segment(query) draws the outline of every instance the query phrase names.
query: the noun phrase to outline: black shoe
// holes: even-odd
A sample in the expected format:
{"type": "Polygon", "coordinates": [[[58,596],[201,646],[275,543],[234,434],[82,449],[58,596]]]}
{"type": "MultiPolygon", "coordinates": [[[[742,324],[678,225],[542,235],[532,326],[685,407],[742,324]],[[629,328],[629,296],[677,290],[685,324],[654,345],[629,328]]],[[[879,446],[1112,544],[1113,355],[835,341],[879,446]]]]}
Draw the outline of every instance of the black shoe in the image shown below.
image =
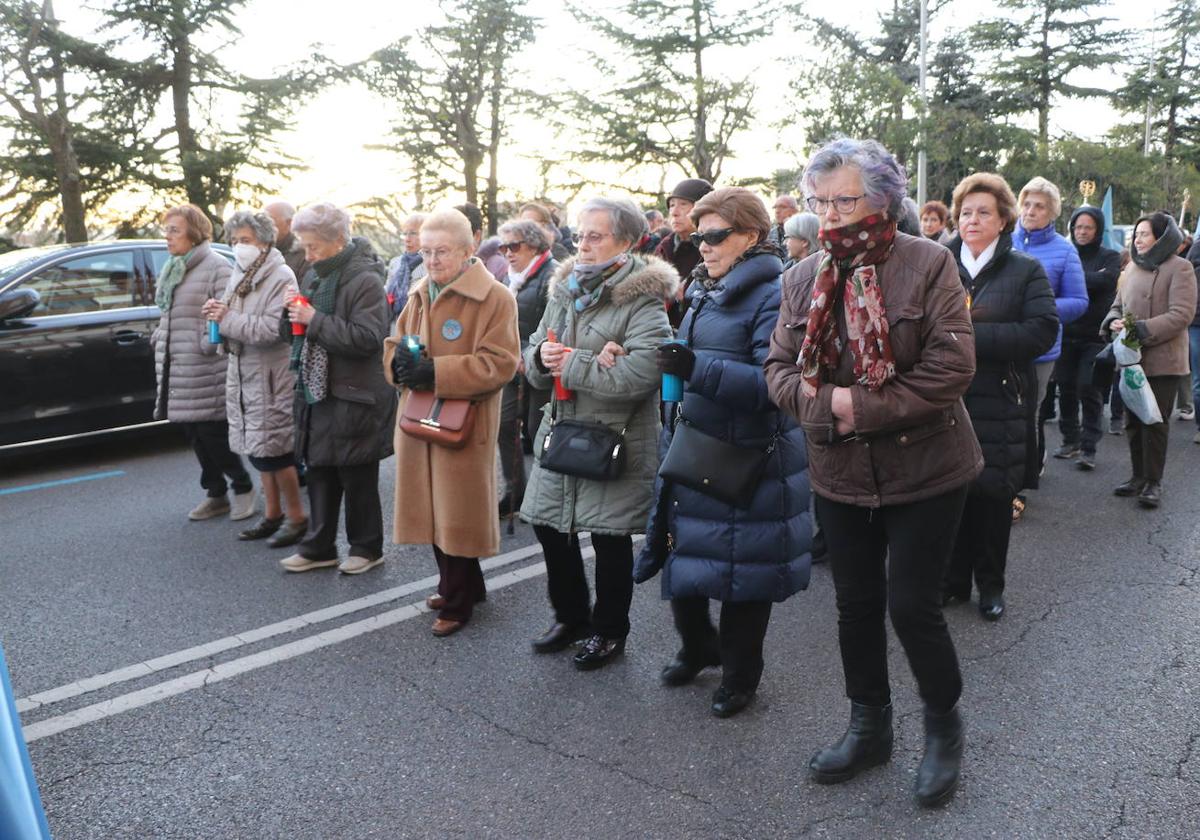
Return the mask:
{"type": "Polygon", "coordinates": [[[1085,452],[1081,451],[1077,459],[1077,465],[1080,470],[1089,471],[1094,470],[1096,465],[1094,452],[1085,452]]]}
{"type": "Polygon", "coordinates": [[[301,541],[307,532],[308,519],[297,522],[287,521],[284,525],[266,544],[270,547],[275,548],[291,546],[301,541]]]}
{"type": "Polygon", "coordinates": [[[1162,486],[1160,482],[1154,481],[1147,481],[1137,498],[1138,504],[1142,507],[1150,509],[1159,507],[1162,497],[1162,486]]]}
{"type": "Polygon", "coordinates": [[[950,592],[944,592],[941,601],[943,607],[951,606],[955,606],[970,603],[970,593],[962,594],[950,592]]]}
{"type": "Polygon", "coordinates": [[[748,692],[739,691],[720,685],[714,693],[712,700],[711,711],[716,717],[727,718],[737,714],[749,706],[756,694],[752,691],[748,692]]]}
{"type": "Polygon", "coordinates": [[[1121,497],[1132,497],[1137,495],[1142,492],[1147,482],[1143,478],[1133,477],[1113,489],[1113,495],[1121,497]]]}
{"type": "Polygon", "coordinates": [[[1006,606],[1002,594],[998,593],[986,595],[981,594],[979,604],[980,615],[986,620],[995,622],[1000,619],[1004,613],[1006,606]]]}
{"type": "Polygon", "coordinates": [[[249,541],[263,539],[269,537],[278,531],[284,525],[284,516],[276,518],[271,518],[263,517],[252,527],[242,531],[238,534],[238,539],[242,541],[249,541]]]}
{"type": "Polygon", "coordinates": [[[531,644],[535,653],[552,653],[561,651],[588,635],[588,628],[584,625],[570,625],[556,622],[543,634],[539,637],[534,639],[531,644]]]}
{"type": "Polygon", "coordinates": [[[925,753],[919,766],[914,794],[918,803],[925,807],[937,807],[949,800],[955,791],[958,783],[964,743],[964,726],[958,711],[955,707],[948,712],[939,714],[926,710],[924,715],[925,727],[925,753]]]}
{"type": "Polygon", "coordinates": [[[622,653],[625,647],[625,639],[607,639],[599,635],[592,635],[584,643],[582,650],[573,657],[573,662],[578,670],[593,670],[602,667],[622,653]]]}
{"type": "Polygon", "coordinates": [[[1053,457],[1057,459],[1072,459],[1076,457],[1080,454],[1080,447],[1076,444],[1069,444],[1065,443],[1053,453],[1053,457]]]}
{"type": "Polygon", "coordinates": [[[661,680],[664,685],[672,687],[678,687],[691,683],[702,670],[707,667],[715,667],[721,665],[719,654],[715,651],[709,651],[697,658],[693,658],[686,656],[684,651],[680,651],[672,661],[661,670],[661,680]]]}
{"type": "Polygon", "coordinates": [[[844,735],[834,744],[818,752],[810,759],[809,768],[813,780],[822,784],[833,784],[847,781],[865,769],[888,762],[891,756],[893,744],[892,705],[877,707],[852,702],[849,726],[844,735]]]}

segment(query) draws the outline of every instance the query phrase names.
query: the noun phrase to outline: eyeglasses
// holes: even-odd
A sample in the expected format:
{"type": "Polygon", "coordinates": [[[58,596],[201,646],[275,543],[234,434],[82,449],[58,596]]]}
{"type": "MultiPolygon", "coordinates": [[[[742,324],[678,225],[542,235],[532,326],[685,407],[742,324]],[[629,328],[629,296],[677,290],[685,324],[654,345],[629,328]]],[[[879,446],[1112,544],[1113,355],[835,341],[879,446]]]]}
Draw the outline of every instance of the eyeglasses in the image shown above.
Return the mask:
{"type": "Polygon", "coordinates": [[[614,235],[611,233],[601,233],[592,231],[585,234],[576,233],[572,235],[572,241],[576,246],[586,242],[589,245],[596,245],[605,238],[614,235]]]}
{"type": "Polygon", "coordinates": [[[498,248],[501,253],[514,252],[521,250],[519,249],[526,243],[518,241],[519,242],[514,242],[500,243],[498,248]]]}
{"type": "Polygon", "coordinates": [[[166,236],[171,236],[180,234],[185,232],[185,228],[178,227],[172,225],[172,226],[163,227],[163,231],[166,236]]]}
{"type": "Polygon", "coordinates": [[[694,247],[699,248],[703,242],[711,246],[715,246],[719,245],[723,242],[735,231],[733,227],[723,229],[707,231],[703,233],[695,232],[691,233],[689,238],[694,247]]]}
{"type": "Polygon", "coordinates": [[[419,252],[423,260],[428,261],[442,261],[448,258],[453,250],[446,248],[442,248],[435,250],[421,249],[419,252]]]}
{"type": "Polygon", "coordinates": [[[849,213],[853,212],[858,202],[866,196],[864,194],[856,196],[837,196],[831,200],[812,196],[806,197],[806,204],[812,212],[823,215],[832,203],[838,213],[849,213]]]}

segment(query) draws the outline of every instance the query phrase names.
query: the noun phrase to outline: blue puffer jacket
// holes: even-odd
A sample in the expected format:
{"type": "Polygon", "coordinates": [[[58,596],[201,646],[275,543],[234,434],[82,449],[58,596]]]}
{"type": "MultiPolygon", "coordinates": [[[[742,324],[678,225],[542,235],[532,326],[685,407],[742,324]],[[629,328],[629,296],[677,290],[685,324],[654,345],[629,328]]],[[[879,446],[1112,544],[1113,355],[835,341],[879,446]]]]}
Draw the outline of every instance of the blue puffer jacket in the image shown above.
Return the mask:
{"type": "Polygon", "coordinates": [[[1055,231],[1053,224],[1034,231],[1026,231],[1018,221],[1013,237],[1013,249],[1035,257],[1042,264],[1054,293],[1060,324],[1058,336],[1050,350],[1035,360],[1035,364],[1057,360],[1061,353],[1062,326],[1078,319],[1087,311],[1089,301],[1083,268],[1076,249],[1070,241],[1055,231]]]}
{"type": "MultiPolygon", "coordinates": [[[[644,544],[635,567],[635,580],[643,583],[661,570],[663,599],[698,596],[727,601],[782,601],[808,585],[812,531],[806,445],[802,430],[770,401],[762,367],[779,312],[781,259],[769,254],[758,254],[735,266],[717,286],[707,291],[699,281],[690,288],[690,306],[679,331],[696,353],[696,365],[685,387],[682,415],[700,431],[748,449],[766,450],[778,430],[779,438],[749,509],[737,509],[693,490],[656,481],[655,498],[644,544]]],[[[662,453],[670,446],[671,429],[662,431],[662,453]]]]}

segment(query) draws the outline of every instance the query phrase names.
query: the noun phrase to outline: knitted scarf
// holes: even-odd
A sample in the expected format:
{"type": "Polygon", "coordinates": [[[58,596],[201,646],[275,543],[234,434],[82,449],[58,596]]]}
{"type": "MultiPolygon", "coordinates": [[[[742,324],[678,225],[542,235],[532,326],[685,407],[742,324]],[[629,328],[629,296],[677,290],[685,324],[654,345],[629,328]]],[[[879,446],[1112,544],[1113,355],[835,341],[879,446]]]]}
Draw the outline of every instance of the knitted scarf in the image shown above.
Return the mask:
{"type": "Polygon", "coordinates": [[[629,252],[624,252],[603,263],[581,265],[577,264],[567,279],[567,289],[574,300],[574,307],[577,313],[584,311],[599,300],[607,283],[630,259],[629,252]]]}
{"type": "Polygon", "coordinates": [[[895,376],[895,363],[891,348],[883,297],[876,273],[876,266],[885,262],[890,255],[896,232],[896,223],[879,214],[873,214],[845,227],[820,230],[817,237],[826,251],[816,274],[805,336],[797,362],[803,372],[802,393],[813,398],[820,384],[821,367],[836,368],[842,352],[842,345],[834,315],[837,291],[841,287],[847,336],[854,361],[854,373],[858,383],[876,391],[895,376]]]}
{"type": "MultiPolygon", "coordinates": [[[[301,372],[297,379],[297,390],[301,390],[308,405],[323,401],[327,394],[328,364],[328,352],[318,342],[309,340],[307,331],[305,335],[293,337],[291,356],[291,369],[301,372]]],[[[338,286],[343,270],[357,249],[353,241],[333,257],[313,263],[306,279],[306,286],[302,293],[307,297],[315,310],[327,314],[333,314],[338,286]]]]}
{"type": "Polygon", "coordinates": [[[170,308],[176,287],[181,283],[186,272],[187,262],[197,249],[193,248],[181,256],[171,255],[164,264],[156,283],[155,303],[162,312],[166,313],[170,308]]]}

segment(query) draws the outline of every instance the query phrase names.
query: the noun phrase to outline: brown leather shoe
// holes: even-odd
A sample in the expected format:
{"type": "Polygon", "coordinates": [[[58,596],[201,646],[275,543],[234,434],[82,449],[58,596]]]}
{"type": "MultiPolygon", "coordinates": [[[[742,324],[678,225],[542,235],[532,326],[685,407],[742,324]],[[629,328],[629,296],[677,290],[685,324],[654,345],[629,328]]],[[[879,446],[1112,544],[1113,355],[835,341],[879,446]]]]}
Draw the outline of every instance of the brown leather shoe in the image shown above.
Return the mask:
{"type": "Polygon", "coordinates": [[[432,611],[438,611],[442,609],[445,603],[445,598],[438,594],[428,595],[425,600],[425,604],[428,609],[432,611]]]}
{"type": "Polygon", "coordinates": [[[445,637],[453,634],[459,631],[465,626],[465,622],[437,618],[431,627],[432,634],[438,637],[445,637]]]}

